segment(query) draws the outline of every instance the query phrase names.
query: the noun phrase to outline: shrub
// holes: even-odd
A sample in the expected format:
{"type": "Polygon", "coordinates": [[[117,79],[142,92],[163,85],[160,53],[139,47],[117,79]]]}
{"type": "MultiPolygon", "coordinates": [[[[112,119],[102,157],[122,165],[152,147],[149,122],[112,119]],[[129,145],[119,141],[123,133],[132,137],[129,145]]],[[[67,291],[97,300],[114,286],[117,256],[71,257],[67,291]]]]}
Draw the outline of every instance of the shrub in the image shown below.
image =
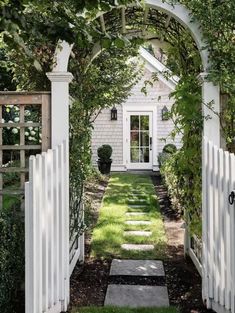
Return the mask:
{"type": "Polygon", "coordinates": [[[166,144],[163,149],[163,152],[166,153],[172,154],[176,152],[177,150],[176,146],[173,144],[166,144]]]}
{"type": "Polygon", "coordinates": [[[163,150],[158,156],[158,160],[159,168],[161,168],[166,161],[167,160],[171,157],[171,155],[175,153],[177,150],[176,146],[173,144],[168,144],[164,146],[163,150]]]}
{"type": "Polygon", "coordinates": [[[20,308],[23,304],[24,300],[21,293],[22,287],[22,283],[24,283],[24,265],[25,261],[24,256],[24,227],[22,215],[18,212],[12,207],[9,209],[3,209],[0,213],[0,243],[1,241],[0,250],[0,313],[12,313],[19,312],[20,308]],[[20,303],[19,298],[21,301],[20,303]]]}
{"type": "Polygon", "coordinates": [[[160,154],[159,152],[158,159],[159,169],[161,169],[161,168],[165,162],[171,155],[171,154],[163,152],[161,152],[160,154]]]}
{"type": "Polygon", "coordinates": [[[112,147],[109,145],[102,145],[102,146],[98,148],[97,153],[100,160],[100,161],[107,162],[105,161],[110,161],[110,160],[112,153],[112,147]]]}
{"type": "Polygon", "coordinates": [[[200,238],[201,236],[201,183],[202,185],[201,176],[201,167],[200,159],[196,158],[191,161],[194,162],[194,167],[189,167],[189,160],[188,160],[184,150],[179,150],[173,155],[168,154],[168,158],[164,162],[160,170],[161,173],[164,178],[165,183],[168,189],[168,193],[171,199],[173,209],[174,209],[184,215],[185,220],[188,222],[191,232],[195,234],[200,238]]]}

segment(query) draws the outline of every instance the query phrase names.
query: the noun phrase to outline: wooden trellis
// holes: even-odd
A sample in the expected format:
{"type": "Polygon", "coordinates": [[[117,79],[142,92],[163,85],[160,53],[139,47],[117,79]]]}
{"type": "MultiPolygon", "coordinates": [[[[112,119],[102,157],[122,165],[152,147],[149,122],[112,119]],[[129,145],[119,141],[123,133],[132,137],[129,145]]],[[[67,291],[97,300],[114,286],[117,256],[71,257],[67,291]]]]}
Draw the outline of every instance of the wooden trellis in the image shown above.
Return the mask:
{"type": "Polygon", "coordinates": [[[51,144],[50,136],[51,132],[50,106],[50,93],[46,92],[35,92],[31,93],[27,92],[0,92],[0,208],[2,208],[4,203],[4,197],[18,197],[20,200],[24,194],[24,190],[25,182],[28,177],[28,159],[30,155],[43,152],[50,148],[51,144]],[[12,175],[16,175],[18,181],[16,185],[5,186],[5,175],[12,175]],[[13,162],[9,157],[10,153],[17,155],[17,162],[13,162]],[[15,136],[16,140],[14,143],[14,137],[11,143],[7,142],[12,135],[15,136]],[[39,135],[36,141],[34,137],[30,136],[31,133],[39,135]],[[35,112],[34,117],[32,117],[32,112],[35,112]],[[11,130],[15,129],[15,135],[11,130]]]}

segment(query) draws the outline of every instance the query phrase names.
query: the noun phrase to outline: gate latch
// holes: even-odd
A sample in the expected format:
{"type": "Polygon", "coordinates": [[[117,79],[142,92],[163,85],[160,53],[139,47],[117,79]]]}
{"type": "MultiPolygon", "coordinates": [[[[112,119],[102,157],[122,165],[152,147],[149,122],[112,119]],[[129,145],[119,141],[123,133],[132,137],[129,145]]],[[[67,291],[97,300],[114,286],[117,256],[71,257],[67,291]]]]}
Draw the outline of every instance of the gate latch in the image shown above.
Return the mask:
{"type": "Polygon", "coordinates": [[[229,201],[230,205],[233,205],[235,202],[235,191],[232,191],[229,196],[229,201]]]}

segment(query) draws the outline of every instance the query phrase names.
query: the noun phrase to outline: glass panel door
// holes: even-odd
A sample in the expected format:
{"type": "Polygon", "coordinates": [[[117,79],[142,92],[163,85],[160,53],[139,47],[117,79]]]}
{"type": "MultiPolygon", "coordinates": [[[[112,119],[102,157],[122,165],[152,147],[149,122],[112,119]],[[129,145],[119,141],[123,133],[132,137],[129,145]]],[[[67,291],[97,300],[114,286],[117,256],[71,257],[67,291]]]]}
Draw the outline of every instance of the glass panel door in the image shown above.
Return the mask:
{"type": "Polygon", "coordinates": [[[151,140],[150,131],[150,114],[136,114],[132,113],[134,114],[130,114],[130,163],[150,163],[151,140]]]}

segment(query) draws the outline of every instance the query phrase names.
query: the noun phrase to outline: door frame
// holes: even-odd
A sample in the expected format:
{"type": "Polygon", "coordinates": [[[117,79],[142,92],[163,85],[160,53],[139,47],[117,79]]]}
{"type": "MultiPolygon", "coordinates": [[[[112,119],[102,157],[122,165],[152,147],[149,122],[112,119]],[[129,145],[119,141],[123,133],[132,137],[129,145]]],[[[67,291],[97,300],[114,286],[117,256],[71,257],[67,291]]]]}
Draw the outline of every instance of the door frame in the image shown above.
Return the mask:
{"type": "Polygon", "coordinates": [[[157,104],[155,105],[148,105],[146,106],[141,103],[137,105],[123,105],[123,163],[126,169],[129,170],[151,170],[155,171],[158,170],[157,152],[157,104]],[[127,139],[129,136],[129,128],[127,118],[129,113],[137,113],[135,114],[151,113],[152,115],[152,163],[153,164],[148,167],[142,169],[141,167],[135,166],[130,166],[129,159],[129,144],[127,144],[127,139]]]}

